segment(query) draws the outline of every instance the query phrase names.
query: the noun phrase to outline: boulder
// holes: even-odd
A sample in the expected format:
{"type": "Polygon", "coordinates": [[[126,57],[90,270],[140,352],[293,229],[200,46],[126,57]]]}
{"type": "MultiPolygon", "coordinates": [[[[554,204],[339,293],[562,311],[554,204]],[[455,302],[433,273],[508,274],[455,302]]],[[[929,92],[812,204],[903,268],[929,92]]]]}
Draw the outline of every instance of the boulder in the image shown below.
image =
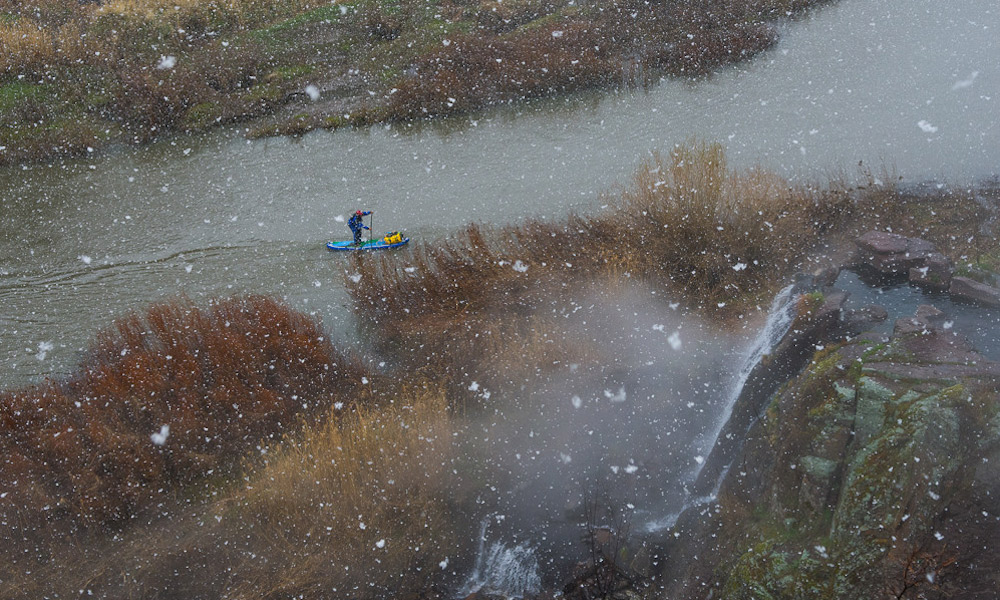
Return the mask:
{"type": "Polygon", "coordinates": [[[951,283],[953,271],[953,267],[950,261],[943,255],[939,253],[932,253],[926,259],[923,266],[910,268],[908,273],[909,281],[917,285],[931,289],[944,291],[948,289],[951,283]]]}
{"type": "Polygon", "coordinates": [[[918,306],[915,312],[916,317],[930,324],[938,324],[945,316],[944,312],[931,305],[924,304],[918,306]]]}
{"type": "Polygon", "coordinates": [[[939,255],[931,242],[917,238],[911,238],[886,232],[871,231],[854,240],[858,248],[855,260],[856,265],[871,269],[884,276],[908,277],[910,269],[924,267],[931,255],[939,255]]]}
{"type": "Polygon", "coordinates": [[[993,307],[1000,307],[1000,288],[987,285],[965,277],[954,277],[951,281],[949,292],[953,297],[968,301],[982,306],[993,307]]]}
{"type": "Polygon", "coordinates": [[[818,269],[812,273],[812,284],[815,289],[822,289],[834,285],[841,271],[841,266],[829,266],[818,269]]]}
{"type": "Polygon", "coordinates": [[[855,434],[855,444],[864,445],[870,437],[882,428],[887,406],[894,396],[894,392],[871,377],[862,377],[858,380],[857,389],[857,399],[854,428],[855,434]]]}
{"type": "Polygon", "coordinates": [[[856,335],[871,328],[880,323],[884,322],[888,317],[888,313],[885,308],[879,305],[872,304],[855,309],[845,310],[842,315],[842,326],[847,334],[852,335],[856,335]]]}
{"type": "MultiPolygon", "coordinates": [[[[941,329],[941,326],[945,317],[945,313],[931,305],[919,305],[916,310],[914,315],[910,317],[904,317],[896,320],[894,324],[894,331],[893,336],[898,338],[910,334],[928,335],[941,329]]],[[[965,346],[967,342],[963,339],[957,341],[965,346]]],[[[956,340],[950,340],[952,347],[956,340]]]]}
{"type": "Polygon", "coordinates": [[[816,456],[803,456],[799,463],[803,471],[803,478],[799,493],[801,503],[817,513],[829,508],[831,493],[834,487],[835,476],[839,466],[838,461],[816,456]]]}

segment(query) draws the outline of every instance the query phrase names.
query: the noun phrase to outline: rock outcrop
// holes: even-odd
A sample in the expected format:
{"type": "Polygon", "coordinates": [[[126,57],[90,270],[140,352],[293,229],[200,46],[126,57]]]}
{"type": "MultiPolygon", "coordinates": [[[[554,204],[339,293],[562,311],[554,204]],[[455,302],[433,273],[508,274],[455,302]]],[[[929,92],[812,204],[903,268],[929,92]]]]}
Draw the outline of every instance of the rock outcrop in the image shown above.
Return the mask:
{"type": "Polygon", "coordinates": [[[991,307],[1000,307],[1000,289],[965,277],[954,277],[950,282],[949,292],[952,296],[981,305],[991,307]]]}
{"type": "Polygon", "coordinates": [[[806,365],[818,346],[839,337],[841,332],[841,313],[848,294],[838,291],[833,291],[827,294],[815,293],[800,296],[796,316],[787,333],[766,359],[758,363],[750,374],[729,418],[725,424],[712,451],[691,490],[697,497],[709,494],[714,488],[724,470],[732,461],[741,447],[746,433],[761,413],[770,397],[777,389],[806,365]]]}
{"type": "Polygon", "coordinates": [[[857,249],[852,266],[882,280],[907,280],[917,285],[939,291],[947,291],[953,298],[988,307],[1000,307],[1000,289],[989,283],[962,276],[956,276],[954,265],[929,242],[918,238],[911,238],[886,232],[872,231],[861,236],[855,241],[857,249]]]}
{"type": "Polygon", "coordinates": [[[660,542],[661,580],[668,598],[816,598],[943,597],[996,598],[1000,577],[1000,364],[985,359],[943,325],[941,312],[928,306],[896,321],[892,336],[863,334],[814,353],[807,368],[772,395],[762,417],[754,423],[722,483],[716,502],[686,511],[660,542]]]}
{"type": "Polygon", "coordinates": [[[930,242],[917,238],[910,238],[888,232],[872,231],[863,235],[856,240],[858,251],[855,262],[869,267],[882,275],[907,277],[911,269],[924,267],[931,258],[947,261],[930,242]]]}

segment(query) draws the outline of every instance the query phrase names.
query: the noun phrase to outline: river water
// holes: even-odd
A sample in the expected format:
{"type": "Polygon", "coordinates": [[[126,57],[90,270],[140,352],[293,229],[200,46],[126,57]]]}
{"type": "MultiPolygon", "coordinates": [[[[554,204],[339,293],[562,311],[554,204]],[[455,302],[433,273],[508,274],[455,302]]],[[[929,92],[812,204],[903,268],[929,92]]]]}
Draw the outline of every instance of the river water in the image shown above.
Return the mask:
{"type": "Polygon", "coordinates": [[[763,165],[795,180],[820,181],[852,171],[860,160],[877,168],[885,165],[911,181],[938,179],[961,183],[997,175],[1000,155],[1000,8],[991,0],[944,3],[932,0],[843,0],[781,25],[781,43],[753,61],[695,80],[667,80],[647,89],[589,93],[419,125],[312,133],[300,139],[245,140],[239,128],[171,139],[146,147],[0,172],[0,389],[22,385],[70,371],[96,330],[151,302],[184,294],[195,300],[244,292],[272,294],[322,318],[339,343],[350,343],[352,327],[341,280],[348,261],[325,250],[324,241],[349,237],[344,218],[357,207],[374,210],[375,232],[400,229],[419,241],[440,238],[468,221],[496,224],[532,217],[555,219],[599,206],[602,193],[625,181],[644,157],[694,136],[726,144],[733,166],[763,165]]]}

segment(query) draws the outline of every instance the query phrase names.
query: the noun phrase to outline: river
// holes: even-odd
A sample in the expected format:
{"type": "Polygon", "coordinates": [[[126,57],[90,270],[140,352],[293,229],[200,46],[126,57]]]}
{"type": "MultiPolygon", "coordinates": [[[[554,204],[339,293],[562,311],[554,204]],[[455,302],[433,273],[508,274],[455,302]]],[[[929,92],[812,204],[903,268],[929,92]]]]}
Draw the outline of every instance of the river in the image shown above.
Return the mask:
{"type": "Polygon", "coordinates": [[[349,237],[344,218],[357,207],[373,210],[375,232],[400,229],[418,241],[439,238],[470,221],[499,225],[528,217],[555,219],[599,206],[602,193],[625,181],[644,157],[694,136],[726,145],[732,166],[762,165],[800,182],[852,174],[858,162],[893,169],[909,181],[943,180],[960,184],[997,175],[1000,152],[1000,9],[990,0],[945,3],[929,0],[842,0],[780,25],[782,38],[777,47],[751,61],[696,80],[666,80],[649,88],[582,94],[416,125],[313,133],[298,139],[245,140],[240,129],[230,128],[203,135],[175,137],[143,148],[122,148],[106,154],[0,171],[0,388],[20,386],[69,372],[98,329],[155,301],[183,294],[195,299],[250,292],[275,295],[321,318],[340,344],[351,344],[352,326],[341,280],[348,261],[325,250],[324,241],[349,237]]]}

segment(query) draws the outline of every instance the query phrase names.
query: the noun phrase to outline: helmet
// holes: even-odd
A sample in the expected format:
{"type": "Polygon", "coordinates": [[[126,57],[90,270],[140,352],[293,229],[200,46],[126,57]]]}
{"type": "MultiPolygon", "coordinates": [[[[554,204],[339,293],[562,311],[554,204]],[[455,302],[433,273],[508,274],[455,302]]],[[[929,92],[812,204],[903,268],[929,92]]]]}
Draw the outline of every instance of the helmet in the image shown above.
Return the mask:
{"type": "Polygon", "coordinates": [[[361,210],[357,210],[355,215],[362,216],[363,214],[361,210]]]}

